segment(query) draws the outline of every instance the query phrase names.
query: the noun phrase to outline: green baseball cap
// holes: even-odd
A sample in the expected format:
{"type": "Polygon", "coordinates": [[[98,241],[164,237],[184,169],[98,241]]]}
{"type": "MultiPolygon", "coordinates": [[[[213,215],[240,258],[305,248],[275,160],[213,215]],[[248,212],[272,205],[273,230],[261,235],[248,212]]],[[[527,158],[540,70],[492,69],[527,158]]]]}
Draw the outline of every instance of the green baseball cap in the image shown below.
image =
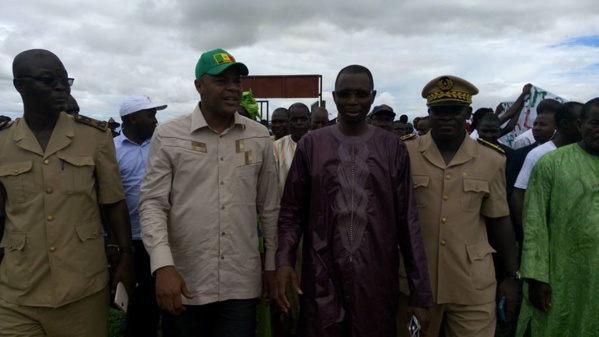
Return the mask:
{"type": "Polygon", "coordinates": [[[249,72],[248,68],[243,63],[237,62],[233,56],[223,49],[215,49],[202,54],[196,65],[195,74],[196,79],[199,79],[203,74],[216,75],[221,73],[231,66],[237,67],[242,76],[247,76],[249,72]]]}

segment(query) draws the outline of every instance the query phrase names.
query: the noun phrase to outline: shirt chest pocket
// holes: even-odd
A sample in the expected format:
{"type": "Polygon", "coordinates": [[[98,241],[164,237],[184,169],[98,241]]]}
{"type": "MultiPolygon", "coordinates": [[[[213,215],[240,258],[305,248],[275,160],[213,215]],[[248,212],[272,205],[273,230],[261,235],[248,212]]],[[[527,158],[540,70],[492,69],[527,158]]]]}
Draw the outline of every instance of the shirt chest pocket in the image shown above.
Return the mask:
{"type": "Polygon", "coordinates": [[[255,201],[257,193],[257,187],[258,175],[262,167],[262,152],[252,147],[252,148],[234,154],[235,170],[236,188],[238,200],[244,203],[252,203],[255,201]]]}
{"type": "Polygon", "coordinates": [[[256,177],[261,167],[263,159],[262,152],[258,149],[252,148],[242,152],[235,153],[235,157],[236,175],[240,177],[252,176],[256,177]]]}
{"type": "Polygon", "coordinates": [[[412,179],[413,181],[413,185],[415,190],[417,205],[420,208],[426,208],[428,205],[428,198],[426,192],[429,184],[429,180],[430,180],[429,176],[419,175],[413,175],[412,179]]]}
{"type": "Polygon", "coordinates": [[[488,182],[484,180],[477,179],[463,178],[463,191],[461,201],[461,206],[464,211],[472,212],[476,212],[480,211],[483,199],[489,195],[489,189],[488,182]]]}
{"type": "Polygon", "coordinates": [[[17,162],[0,165],[0,181],[4,186],[7,193],[7,199],[8,203],[21,203],[26,202],[34,198],[35,194],[35,181],[32,170],[33,166],[33,161],[24,161],[20,162],[17,162]]]}
{"type": "Polygon", "coordinates": [[[65,194],[90,193],[93,191],[95,179],[94,178],[95,163],[92,157],[82,156],[70,156],[63,155],[59,156],[61,168],[60,175],[61,188],[65,194]]]}

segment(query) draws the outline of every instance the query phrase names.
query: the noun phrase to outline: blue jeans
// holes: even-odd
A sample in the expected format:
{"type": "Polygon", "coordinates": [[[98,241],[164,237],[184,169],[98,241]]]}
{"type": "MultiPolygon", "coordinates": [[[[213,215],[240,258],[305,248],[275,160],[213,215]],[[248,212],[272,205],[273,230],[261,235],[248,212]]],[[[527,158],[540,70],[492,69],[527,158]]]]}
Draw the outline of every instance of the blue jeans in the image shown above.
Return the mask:
{"type": "Polygon", "coordinates": [[[258,299],[248,299],[244,300],[230,300],[202,305],[186,305],[183,313],[177,316],[173,316],[173,325],[175,336],[180,337],[251,337],[255,336],[256,310],[258,299]]]}

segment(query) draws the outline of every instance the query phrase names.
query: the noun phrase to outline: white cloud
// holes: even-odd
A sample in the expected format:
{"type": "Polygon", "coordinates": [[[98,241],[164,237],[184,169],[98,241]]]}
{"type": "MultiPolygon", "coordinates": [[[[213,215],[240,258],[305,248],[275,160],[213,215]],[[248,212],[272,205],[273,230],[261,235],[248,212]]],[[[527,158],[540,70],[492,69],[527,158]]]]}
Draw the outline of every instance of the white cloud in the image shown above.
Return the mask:
{"type": "MultiPolygon", "coordinates": [[[[595,0],[579,0],[568,2],[549,0],[486,2],[471,0],[445,1],[437,0],[369,1],[249,1],[235,0],[224,3],[204,0],[119,1],[85,2],[66,0],[59,2],[5,0],[0,16],[0,114],[21,115],[20,97],[12,86],[11,62],[16,54],[29,48],[46,48],[56,53],[76,80],[72,93],[77,98],[83,113],[99,118],[117,117],[119,104],[128,94],[143,93],[170,106],[158,116],[162,120],[190,111],[199,98],[193,86],[194,66],[202,51],[218,47],[226,48],[249,67],[252,74],[323,74],[323,97],[331,114],[336,115],[331,95],[337,71],[348,64],[363,64],[372,70],[379,95],[374,104],[387,103],[400,113],[406,113],[412,117],[427,113],[420,91],[430,79],[443,74],[452,74],[466,78],[480,88],[480,94],[474,97],[474,107],[486,106],[495,107],[498,102],[516,99],[524,84],[529,82],[567,98],[585,101],[597,95],[599,47],[563,44],[568,40],[581,36],[599,35],[599,14],[595,0]]],[[[270,109],[300,101],[309,105],[315,100],[270,100],[270,109]]]]}

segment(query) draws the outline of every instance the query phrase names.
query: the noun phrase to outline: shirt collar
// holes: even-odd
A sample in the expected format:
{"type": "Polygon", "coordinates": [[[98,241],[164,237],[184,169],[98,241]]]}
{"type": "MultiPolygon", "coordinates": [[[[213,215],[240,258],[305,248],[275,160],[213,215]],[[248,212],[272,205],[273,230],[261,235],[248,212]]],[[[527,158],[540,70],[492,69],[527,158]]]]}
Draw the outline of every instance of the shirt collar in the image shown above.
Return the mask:
{"type": "Polygon", "coordinates": [[[118,136],[114,138],[115,140],[116,141],[122,144],[123,143],[126,141],[131,144],[139,146],[143,146],[147,144],[151,141],[151,137],[143,141],[142,144],[139,144],[133,141],[126,137],[126,136],[123,130],[118,136]]]}
{"type": "Polygon", "coordinates": [[[464,139],[458,150],[449,164],[446,165],[434,141],[431,130],[427,134],[419,138],[418,150],[433,163],[437,166],[443,168],[458,165],[477,157],[478,152],[477,145],[477,141],[470,138],[466,131],[464,134],[464,139]]]}
{"type": "MultiPolygon", "coordinates": [[[[199,102],[195,107],[194,111],[192,113],[192,118],[190,132],[192,133],[197,130],[205,127],[209,128],[209,127],[204,117],[200,108],[199,102]]],[[[233,124],[226,130],[229,130],[238,124],[244,131],[247,124],[250,120],[241,116],[235,111],[233,124]]]]}

